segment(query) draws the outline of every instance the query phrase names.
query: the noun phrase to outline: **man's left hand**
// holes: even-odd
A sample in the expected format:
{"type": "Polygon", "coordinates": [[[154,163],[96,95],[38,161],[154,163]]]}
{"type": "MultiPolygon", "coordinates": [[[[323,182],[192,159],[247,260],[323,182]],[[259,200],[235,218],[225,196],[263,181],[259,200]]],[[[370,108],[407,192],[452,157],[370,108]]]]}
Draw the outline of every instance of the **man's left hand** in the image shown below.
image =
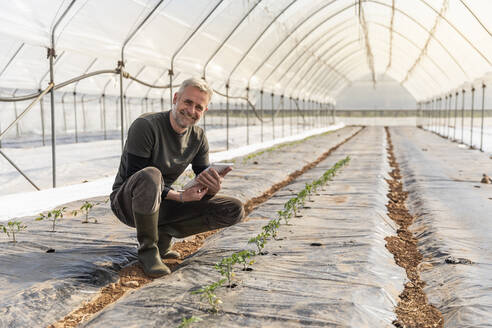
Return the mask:
{"type": "Polygon", "coordinates": [[[215,195],[219,192],[221,188],[221,184],[225,175],[233,169],[229,166],[220,176],[215,169],[211,168],[204,171],[197,177],[197,181],[203,186],[208,188],[207,194],[211,195],[215,195]]]}

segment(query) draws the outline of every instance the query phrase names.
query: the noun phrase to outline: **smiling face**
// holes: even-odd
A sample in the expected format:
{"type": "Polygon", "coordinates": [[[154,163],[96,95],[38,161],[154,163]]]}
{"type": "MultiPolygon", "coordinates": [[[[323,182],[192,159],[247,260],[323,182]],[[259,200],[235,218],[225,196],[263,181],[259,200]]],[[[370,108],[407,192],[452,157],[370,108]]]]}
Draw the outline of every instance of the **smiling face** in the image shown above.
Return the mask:
{"type": "Polygon", "coordinates": [[[177,133],[181,133],[185,132],[187,128],[197,123],[201,117],[208,109],[209,97],[207,93],[193,86],[187,86],[181,93],[177,92],[175,93],[173,101],[173,107],[171,113],[171,124],[173,128],[177,133]]]}

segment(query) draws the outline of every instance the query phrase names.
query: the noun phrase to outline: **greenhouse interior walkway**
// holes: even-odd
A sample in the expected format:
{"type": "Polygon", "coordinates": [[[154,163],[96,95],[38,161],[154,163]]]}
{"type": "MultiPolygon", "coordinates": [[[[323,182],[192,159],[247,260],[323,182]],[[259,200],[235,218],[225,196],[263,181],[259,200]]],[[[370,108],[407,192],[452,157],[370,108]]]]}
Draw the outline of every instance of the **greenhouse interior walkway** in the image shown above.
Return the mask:
{"type": "MultiPolygon", "coordinates": [[[[492,174],[492,162],[486,154],[460,146],[429,132],[413,127],[392,127],[386,130],[382,127],[345,127],[345,128],[235,159],[235,168],[225,180],[223,192],[237,197],[247,204],[253,199],[262,198],[245,221],[214,234],[206,240],[200,249],[173,268],[173,274],[145,284],[135,283],[124,296],[93,314],[87,314],[78,322],[87,327],[178,326],[184,318],[193,317],[206,327],[281,326],[391,327],[397,319],[395,312],[403,289],[410,284],[404,269],[396,264],[386,242],[402,230],[387,212],[393,197],[388,188],[393,173],[388,159],[390,135],[396,160],[399,164],[403,189],[408,192],[407,206],[416,220],[409,230],[418,238],[422,261],[418,267],[429,302],[443,313],[445,327],[485,327],[492,322],[492,307],[490,269],[492,262],[490,223],[492,208],[492,185],[479,183],[483,173],[492,174]],[[193,293],[221,278],[213,264],[243,250],[254,251],[256,247],[247,241],[263,230],[266,224],[277,218],[288,202],[334,167],[338,167],[335,175],[310,195],[287,224],[281,219],[276,238],[268,237],[261,255],[254,256],[254,263],[247,263],[251,272],[234,267],[233,288],[227,288],[227,282],[213,292],[219,312],[214,313],[205,299],[193,293]],[[295,178],[273,193],[270,188],[281,183],[294,173],[295,178]]],[[[23,218],[28,230],[17,235],[18,244],[2,242],[0,278],[1,285],[0,326],[44,326],[61,322],[72,312],[91,302],[101,290],[118,282],[122,267],[131,266],[136,257],[134,231],[118,221],[101,197],[90,216],[97,218],[97,223],[81,224],[81,218],[68,215],[57,224],[56,232],[50,232],[51,222],[36,222],[34,217],[23,218]]],[[[83,201],[67,204],[68,210],[80,208],[83,201]]]]}

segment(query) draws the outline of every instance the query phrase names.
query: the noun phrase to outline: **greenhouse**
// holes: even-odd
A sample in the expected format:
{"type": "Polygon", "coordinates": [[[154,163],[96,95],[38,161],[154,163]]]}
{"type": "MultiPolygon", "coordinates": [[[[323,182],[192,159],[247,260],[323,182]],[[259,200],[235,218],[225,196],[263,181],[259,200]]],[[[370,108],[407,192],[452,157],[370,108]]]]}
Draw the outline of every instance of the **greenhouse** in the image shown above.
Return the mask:
{"type": "Polygon", "coordinates": [[[19,0],[0,3],[0,293],[0,327],[487,327],[492,325],[492,66],[492,1],[482,0],[19,0]]]}

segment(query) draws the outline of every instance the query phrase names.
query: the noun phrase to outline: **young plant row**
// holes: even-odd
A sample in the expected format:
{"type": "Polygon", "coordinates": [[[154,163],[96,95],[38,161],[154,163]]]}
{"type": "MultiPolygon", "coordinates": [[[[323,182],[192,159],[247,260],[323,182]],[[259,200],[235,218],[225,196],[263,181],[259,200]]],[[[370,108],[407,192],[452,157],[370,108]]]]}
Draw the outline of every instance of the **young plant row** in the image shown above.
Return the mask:
{"type": "MultiPolygon", "coordinates": [[[[12,238],[12,242],[16,243],[17,241],[15,237],[17,233],[27,229],[27,226],[18,220],[9,220],[5,225],[0,223],[0,231],[6,234],[8,238],[12,238]]],[[[56,223],[60,221],[64,216],[66,212],[67,207],[63,207],[51,210],[45,213],[40,213],[38,217],[34,220],[39,221],[45,220],[52,221],[52,232],[56,232],[56,223]]],[[[109,199],[102,202],[95,202],[85,201],[83,205],[78,209],[72,211],[71,214],[75,217],[80,213],[82,213],[84,217],[83,223],[89,223],[91,219],[93,223],[98,223],[97,219],[90,215],[91,211],[94,206],[102,204],[107,203],[109,199]]]]}
{"type": "Polygon", "coordinates": [[[306,141],[312,138],[323,136],[333,132],[334,131],[328,131],[321,134],[310,136],[302,139],[284,143],[267,148],[250,154],[244,157],[243,160],[243,164],[254,158],[259,156],[265,153],[280,149],[289,146],[295,145],[306,141]]]}
{"type": "MultiPolygon", "coordinates": [[[[277,239],[278,235],[278,231],[282,222],[287,225],[292,217],[299,217],[298,213],[313,192],[314,194],[333,177],[339,169],[345,165],[351,160],[349,156],[339,161],[319,178],[311,183],[306,183],[304,189],[286,202],[283,209],[277,212],[278,217],[271,220],[262,227],[262,231],[257,235],[249,239],[248,243],[256,245],[256,250],[245,250],[234,253],[215,264],[214,267],[221,275],[221,279],[192,292],[192,294],[201,294],[201,301],[207,301],[211,312],[216,313],[220,310],[221,299],[215,293],[216,290],[227,282],[227,287],[233,288],[234,269],[236,265],[242,265],[242,271],[251,271],[250,265],[254,264],[254,256],[268,254],[263,250],[270,238],[277,239]]],[[[195,317],[188,318],[183,318],[181,327],[186,327],[185,323],[192,318],[199,319],[195,317]]]]}

